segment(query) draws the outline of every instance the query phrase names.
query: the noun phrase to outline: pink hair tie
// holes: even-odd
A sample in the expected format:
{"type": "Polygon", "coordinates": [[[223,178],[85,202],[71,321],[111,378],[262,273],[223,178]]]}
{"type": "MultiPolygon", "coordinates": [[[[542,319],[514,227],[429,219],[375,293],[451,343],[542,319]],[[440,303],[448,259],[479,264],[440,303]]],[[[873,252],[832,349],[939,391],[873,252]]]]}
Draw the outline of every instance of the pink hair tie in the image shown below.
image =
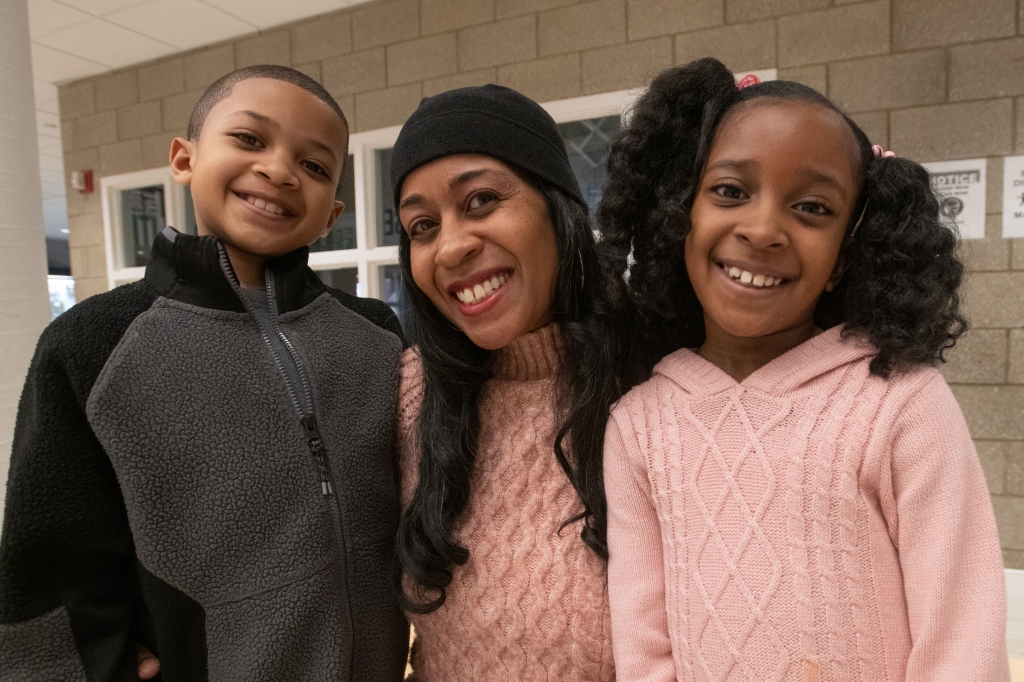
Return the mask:
{"type": "Polygon", "coordinates": [[[737,89],[741,90],[747,87],[758,84],[762,82],[758,76],[754,74],[749,74],[740,79],[737,85],[737,89]]]}
{"type": "Polygon", "coordinates": [[[873,145],[872,150],[875,158],[890,158],[896,156],[894,152],[886,150],[880,145],[873,145]]]}

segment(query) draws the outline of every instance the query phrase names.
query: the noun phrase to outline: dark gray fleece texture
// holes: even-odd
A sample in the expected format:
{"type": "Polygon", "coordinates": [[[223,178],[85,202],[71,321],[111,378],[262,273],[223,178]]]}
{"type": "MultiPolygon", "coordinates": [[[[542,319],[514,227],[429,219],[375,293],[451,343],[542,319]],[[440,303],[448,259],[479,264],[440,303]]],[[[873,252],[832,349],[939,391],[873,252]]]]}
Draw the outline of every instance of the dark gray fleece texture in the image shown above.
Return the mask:
{"type": "Polygon", "coordinates": [[[33,620],[12,625],[0,625],[0,651],[4,651],[4,657],[0,664],[0,679],[4,682],[34,682],[44,680],[51,682],[83,682],[87,679],[73,642],[70,621],[66,610],[62,607],[33,620]]]}
{"type": "Polygon", "coordinates": [[[377,679],[370,642],[361,642],[358,623],[365,614],[396,613],[386,573],[393,532],[395,481],[380,473],[393,470],[390,462],[366,462],[390,452],[401,342],[325,293],[304,308],[281,316],[279,324],[298,352],[313,391],[313,400],[334,479],[336,496],[322,496],[317,469],[282,376],[251,316],[160,299],[131,324],[99,375],[86,403],[89,422],[113,465],[124,497],[138,560],[150,573],[192,598],[206,610],[209,680],[361,680],[377,679]],[[385,520],[370,527],[352,528],[345,518],[385,520]]]}

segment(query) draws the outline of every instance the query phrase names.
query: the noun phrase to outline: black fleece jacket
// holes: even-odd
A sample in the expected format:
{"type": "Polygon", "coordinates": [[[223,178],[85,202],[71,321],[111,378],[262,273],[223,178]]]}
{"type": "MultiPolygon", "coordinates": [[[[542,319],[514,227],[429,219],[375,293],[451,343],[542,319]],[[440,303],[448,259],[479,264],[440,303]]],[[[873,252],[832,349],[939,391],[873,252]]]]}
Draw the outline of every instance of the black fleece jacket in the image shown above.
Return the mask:
{"type": "Polygon", "coordinates": [[[266,272],[271,314],[256,315],[240,293],[222,247],[212,238],[181,235],[170,228],[157,238],[145,279],[83,301],[52,323],[40,338],[18,409],[0,550],[0,680],[137,680],[135,642],[145,643],[160,657],[165,681],[250,680],[389,682],[403,678],[408,627],[389,586],[398,509],[393,433],[402,340],[396,317],[385,304],[325,287],[306,265],[307,248],[270,261],[266,272]]]}

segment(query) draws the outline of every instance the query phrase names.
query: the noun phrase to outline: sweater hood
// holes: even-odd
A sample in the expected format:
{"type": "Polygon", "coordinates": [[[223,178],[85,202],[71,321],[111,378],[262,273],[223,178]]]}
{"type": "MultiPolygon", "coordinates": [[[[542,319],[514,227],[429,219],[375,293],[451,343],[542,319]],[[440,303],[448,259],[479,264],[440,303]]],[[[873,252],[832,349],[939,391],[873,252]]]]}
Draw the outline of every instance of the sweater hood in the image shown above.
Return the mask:
{"type": "MultiPolygon", "coordinates": [[[[222,243],[212,236],[198,236],[181,233],[168,225],[153,241],[151,261],[146,265],[145,280],[156,291],[167,298],[206,308],[236,312],[247,312],[237,292],[237,282],[222,243]]],[[[265,267],[272,277],[277,312],[281,314],[302,308],[310,303],[325,291],[325,286],[307,265],[309,250],[307,246],[268,260],[265,267]]]]}
{"type": "Polygon", "coordinates": [[[653,369],[654,374],[666,377],[693,395],[708,395],[739,386],[758,389],[769,394],[782,395],[795,391],[826,374],[850,364],[861,362],[877,353],[877,349],[861,335],[853,333],[844,334],[844,325],[837,325],[806,341],[766,364],[741,382],[737,382],[724,371],[689,349],[680,349],[666,356],[653,369]]]}

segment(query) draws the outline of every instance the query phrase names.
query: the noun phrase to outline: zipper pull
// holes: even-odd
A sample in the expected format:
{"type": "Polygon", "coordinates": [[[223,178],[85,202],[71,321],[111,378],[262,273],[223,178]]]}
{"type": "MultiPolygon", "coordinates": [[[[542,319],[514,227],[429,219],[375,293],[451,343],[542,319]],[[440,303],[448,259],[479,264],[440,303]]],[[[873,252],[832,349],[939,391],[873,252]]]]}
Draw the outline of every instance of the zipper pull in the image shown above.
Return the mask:
{"type": "Polygon", "coordinates": [[[319,469],[321,486],[322,492],[324,496],[329,496],[333,494],[333,489],[328,475],[325,454],[325,448],[315,418],[311,415],[300,420],[306,431],[308,446],[316,461],[319,469]]]}

